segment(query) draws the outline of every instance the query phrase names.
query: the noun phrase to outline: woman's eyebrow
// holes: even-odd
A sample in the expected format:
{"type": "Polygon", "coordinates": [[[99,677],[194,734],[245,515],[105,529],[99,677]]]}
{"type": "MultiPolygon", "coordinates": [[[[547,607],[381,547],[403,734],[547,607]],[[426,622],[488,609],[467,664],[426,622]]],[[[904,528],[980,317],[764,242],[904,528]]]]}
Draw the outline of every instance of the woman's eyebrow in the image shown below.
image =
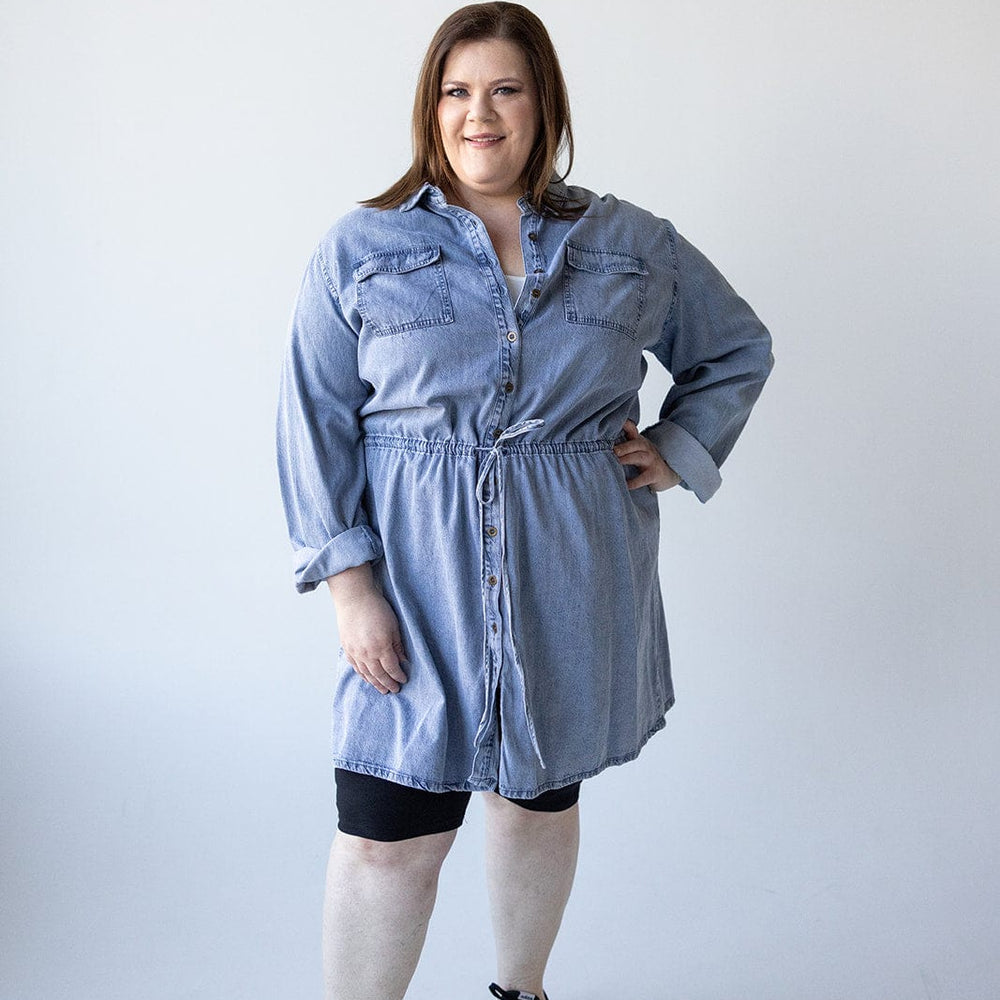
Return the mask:
{"type": "MultiPolygon", "coordinates": [[[[523,85],[521,79],[514,77],[502,77],[490,82],[489,86],[493,87],[503,83],[511,83],[523,85]]],[[[455,80],[442,81],[441,88],[450,87],[467,87],[468,85],[465,81],[455,80]]]]}

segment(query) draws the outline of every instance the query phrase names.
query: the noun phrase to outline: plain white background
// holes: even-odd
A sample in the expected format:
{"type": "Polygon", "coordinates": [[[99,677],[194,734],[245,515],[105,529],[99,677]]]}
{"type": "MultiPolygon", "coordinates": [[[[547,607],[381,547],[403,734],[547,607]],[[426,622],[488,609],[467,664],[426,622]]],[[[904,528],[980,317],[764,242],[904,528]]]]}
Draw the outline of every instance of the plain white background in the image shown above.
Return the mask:
{"type": "MultiPolygon", "coordinates": [[[[715,261],[773,331],[777,366],[709,505],[678,489],[663,495],[662,572],[679,702],[638,761],[586,783],[580,872],[548,978],[552,1000],[986,1000],[1000,991],[996,930],[1000,831],[996,487],[1000,296],[999,17],[994,2],[679,0],[666,4],[537,1],[565,65],[580,152],[571,179],[663,214],[715,261]]],[[[408,164],[411,93],[426,42],[453,3],[97,2],[3,5],[2,613],[2,1000],[309,1000],[320,997],[318,926],[325,856],[335,820],[327,725],[337,630],[328,595],[296,596],[273,462],[272,430],[280,359],[294,294],[312,247],[335,217],[392,182],[408,164]]],[[[481,867],[481,815],[476,801],[443,876],[439,902],[411,997],[484,997],[494,969],[481,867]]],[[[652,420],[669,381],[652,358],[643,421],[652,420]]]]}

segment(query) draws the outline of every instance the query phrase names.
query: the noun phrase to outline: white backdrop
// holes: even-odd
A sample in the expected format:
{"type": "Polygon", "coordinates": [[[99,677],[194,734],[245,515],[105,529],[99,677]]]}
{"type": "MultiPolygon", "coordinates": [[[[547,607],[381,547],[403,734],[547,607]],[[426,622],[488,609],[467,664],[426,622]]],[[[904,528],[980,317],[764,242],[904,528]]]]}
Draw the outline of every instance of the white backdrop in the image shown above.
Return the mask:
{"type": "MultiPolygon", "coordinates": [[[[805,1],[536,2],[560,52],[572,94],[579,155],[571,179],[666,215],[721,268],[773,331],[777,366],[709,505],[678,489],[662,495],[662,570],[679,704],[636,763],[609,770],[585,785],[581,868],[548,979],[554,1000],[787,1000],[984,1000],[1000,994],[996,928],[1000,831],[996,486],[1000,295],[999,8],[990,0],[805,1]]],[[[337,639],[328,595],[296,596],[271,452],[278,370],[289,313],[308,255],[333,218],[395,179],[408,164],[411,93],[424,46],[453,3],[386,0],[378,4],[115,0],[91,5],[39,0],[3,6],[2,577],[2,1000],[278,1000],[320,997],[319,906],[334,809],[327,722],[337,639]]],[[[494,968],[481,869],[481,815],[476,801],[443,876],[438,906],[411,997],[484,996],[494,968]]],[[[651,420],[668,380],[652,358],[643,421],[651,420]]]]}

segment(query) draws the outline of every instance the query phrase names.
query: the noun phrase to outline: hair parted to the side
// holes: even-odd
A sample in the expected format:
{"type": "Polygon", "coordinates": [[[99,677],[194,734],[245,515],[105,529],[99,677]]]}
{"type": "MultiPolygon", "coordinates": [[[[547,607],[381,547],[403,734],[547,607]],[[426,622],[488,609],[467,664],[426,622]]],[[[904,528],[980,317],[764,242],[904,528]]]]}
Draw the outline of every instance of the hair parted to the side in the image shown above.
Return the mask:
{"type": "Polygon", "coordinates": [[[408,171],[382,195],[361,201],[362,205],[383,209],[397,208],[426,182],[447,188],[455,178],[445,155],[437,114],[444,64],[451,49],[460,42],[499,39],[511,41],[521,48],[534,75],[540,108],[541,124],[538,137],[528,159],[522,179],[524,191],[533,208],[543,214],[566,218],[576,218],[585,207],[576,203],[563,203],[548,191],[560,152],[566,151],[566,171],[559,176],[565,179],[573,164],[574,149],[567,90],[555,50],[545,26],[535,14],[520,4],[509,2],[489,2],[467,5],[452,13],[439,27],[426,52],[417,83],[412,120],[413,161],[408,171]]]}

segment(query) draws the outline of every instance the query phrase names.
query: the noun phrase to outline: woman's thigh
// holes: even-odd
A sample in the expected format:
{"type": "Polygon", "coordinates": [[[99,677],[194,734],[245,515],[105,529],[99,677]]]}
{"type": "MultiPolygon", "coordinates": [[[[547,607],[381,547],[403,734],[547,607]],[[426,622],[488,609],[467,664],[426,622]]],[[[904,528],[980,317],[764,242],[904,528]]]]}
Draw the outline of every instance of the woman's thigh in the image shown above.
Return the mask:
{"type": "MultiPolygon", "coordinates": [[[[455,830],[462,825],[472,792],[451,791],[433,792],[408,786],[379,777],[336,767],[335,772],[338,818],[338,829],[347,834],[377,841],[396,841],[455,830]]],[[[537,812],[559,812],[571,808],[579,799],[580,781],[529,799],[507,799],[522,808],[537,812]]]]}

